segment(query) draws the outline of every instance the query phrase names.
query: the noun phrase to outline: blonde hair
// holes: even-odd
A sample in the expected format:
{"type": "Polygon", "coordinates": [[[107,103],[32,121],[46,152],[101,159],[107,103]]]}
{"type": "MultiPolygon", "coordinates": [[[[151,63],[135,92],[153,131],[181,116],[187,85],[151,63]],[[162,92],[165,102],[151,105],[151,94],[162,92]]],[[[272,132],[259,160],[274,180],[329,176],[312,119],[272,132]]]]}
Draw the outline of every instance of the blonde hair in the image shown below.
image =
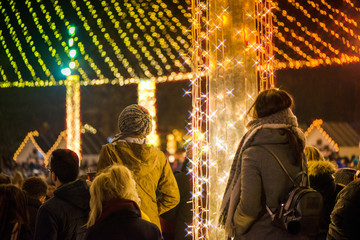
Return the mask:
{"type": "Polygon", "coordinates": [[[305,155],[308,161],[325,161],[325,159],[319,149],[315,147],[311,146],[306,146],[304,150],[305,155]]]}
{"type": "Polygon", "coordinates": [[[132,200],[138,204],[141,203],[137,193],[136,184],[131,172],[128,168],[122,165],[114,165],[104,170],[100,175],[95,178],[91,185],[90,190],[90,196],[91,194],[90,203],[90,209],[89,219],[86,225],[88,227],[94,225],[97,218],[101,215],[103,207],[103,203],[112,199],[117,198],[132,200]]]}

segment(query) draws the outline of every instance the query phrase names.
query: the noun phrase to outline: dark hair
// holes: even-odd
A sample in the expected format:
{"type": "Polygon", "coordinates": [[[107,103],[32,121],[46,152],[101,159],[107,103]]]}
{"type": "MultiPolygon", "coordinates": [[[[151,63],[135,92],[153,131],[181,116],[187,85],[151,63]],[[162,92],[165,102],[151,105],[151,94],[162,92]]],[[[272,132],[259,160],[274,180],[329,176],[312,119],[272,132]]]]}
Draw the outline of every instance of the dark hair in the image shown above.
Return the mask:
{"type": "MultiPolygon", "coordinates": [[[[256,98],[253,104],[250,108],[248,112],[249,113],[253,110],[252,115],[254,119],[261,118],[271,115],[286,109],[294,107],[294,102],[292,96],[284,90],[276,88],[271,88],[273,89],[269,89],[261,91],[256,98]]],[[[285,133],[288,137],[289,141],[296,163],[300,163],[302,159],[302,156],[304,148],[303,142],[294,135],[290,130],[284,129],[285,133]]]]}
{"type": "Polygon", "coordinates": [[[46,196],[47,189],[47,185],[45,181],[42,178],[38,177],[30,177],[26,179],[25,180],[21,189],[24,190],[29,197],[33,198],[38,199],[41,197],[46,196]]]}
{"type": "Polygon", "coordinates": [[[3,173],[0,173],[0,184],[7,184],[11,183],[11,180],[9,176],[3,173]]]}
{"type": "Polygon", "coordinates": [[[22,173],[18,170],[16,170],[14,175],[11,180],[11,183],[15,185],[17,185],[21,188],[24,179],[22,173]]]}
{"type": "Polygon", "coordinates": [[[4,239],[5,232],[9,226],[16,223],[28,225],[29,223],[29,215],[27,207],[27,198],[24,191],[23,191],[12,184],[2,184],[0,187],[0,239],[4,239]]]}
{"type": "Polygon", "coordinates": [[[79,159],[77,155],[74,151],[67,149],[58,149],[54,151],[53,150],[50,162],[50,167],[51,171],[55,173],[55,174],[61,182],[62,183],[67,183],[76,180],[78,176],[79,172],[79,159]]]}
{"type": "Polygon", "coordinates": [[[253,104],[250,108],[248,112],[249,114],[252,110],[253,112],[253,118],[260,118],[265,117],[278,112],[282,110],[286,109],[290,107],[293,107],[294,103],[293,99],[290,94],[283,90],[275,88],[271,89],[269,89],[261,91],[256,98],[253,104]]]}

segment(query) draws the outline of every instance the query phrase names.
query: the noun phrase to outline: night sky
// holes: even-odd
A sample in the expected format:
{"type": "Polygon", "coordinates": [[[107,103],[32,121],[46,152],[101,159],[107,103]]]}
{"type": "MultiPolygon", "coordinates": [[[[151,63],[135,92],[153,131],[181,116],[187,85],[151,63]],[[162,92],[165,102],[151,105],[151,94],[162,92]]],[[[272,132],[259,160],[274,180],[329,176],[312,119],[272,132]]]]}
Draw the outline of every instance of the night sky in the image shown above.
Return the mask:
{"type": "MultiPolygon", "coordinates": [[[[325,121],[346,121],[355,127],[359,133],[360,127],[360,64],[349,64],[349,65],[313,68],[314,69],[285,70],[277,71],[276,85],[292,94],[295,101],[295,112],[301,125],[310,125],[313,119],[321,118],[325,121]]],[[[65,129],[65,87],[32,88],[16,88],[0,89],[0,111],[1,115],[0,124],[2,131],[0,135],[0,151],[9,154],[15,150],[28,132],[34,130],[59,132],[65,129]]],[[[107,136],[113,136],[117,131],[117,116],[125,106],[137,102],[137,85],[117,86],[105,86],[95,86],[81,87],[81,98],[82,122],[92,125],[107,136]]],[[[184,96],[184,89],[188,89],[189,85],[188,81],[157,84],[157,99],[159,131],[163,138],[173,129],[185,130],[189,115],[188,111],[191,109],[191,100],[189,96],[184,96]]]]}

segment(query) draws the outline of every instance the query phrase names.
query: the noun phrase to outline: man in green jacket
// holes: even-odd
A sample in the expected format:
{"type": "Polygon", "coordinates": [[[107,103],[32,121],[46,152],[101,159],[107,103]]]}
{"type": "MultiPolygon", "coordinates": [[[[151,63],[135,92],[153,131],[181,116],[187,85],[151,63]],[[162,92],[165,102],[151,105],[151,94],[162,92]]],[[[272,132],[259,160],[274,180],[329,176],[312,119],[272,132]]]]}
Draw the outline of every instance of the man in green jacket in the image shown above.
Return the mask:
{"type": "Polygon", "coordinates": [[[97,169],[99,171],[113,164],[121,164],[126,166],[133,172],[135,180],[137,184],[137,189],[141,202],[140,209],[148,216],[150,221],[154,223],[161,229],[159,215],[173,208],[178,204],[180,199],[178,186],[169,163],[164,153],[155,147],[147,143],[146,137],[151,131],[151,117],[147,109],[136,104],[128,105],[120,114],[118,122],[120,133],[116,135],[113,141],[103,146],[99,158],[97,169]]]}

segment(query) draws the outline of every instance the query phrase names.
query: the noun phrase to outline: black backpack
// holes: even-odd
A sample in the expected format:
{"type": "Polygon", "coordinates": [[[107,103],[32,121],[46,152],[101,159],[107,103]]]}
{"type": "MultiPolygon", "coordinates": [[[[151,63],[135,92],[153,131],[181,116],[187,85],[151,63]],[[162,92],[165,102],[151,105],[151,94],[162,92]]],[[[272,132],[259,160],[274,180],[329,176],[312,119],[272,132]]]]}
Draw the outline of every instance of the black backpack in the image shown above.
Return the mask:
{"type": "Polygon", "coordinates": [[[321,194],[309,186],[309,182],[307,178],[307,173],[306,162],[302,164],[302,171],[297,175],[295,179],[301,176],[302,180],[299,185],[290,175],[280,160],[270,149],[265,146],[261,146],[273,155],[281,167],[294,185],[293,189],[289,193],[285,202],[282,204],[274,214],[266,204],[266,208],[272,219],[273,224],[285,230],[291,234],[297,234],[301,233],[310,236],[316,236],[319,232],[319,223],[323,207],[323,198],[321,194]]]}

